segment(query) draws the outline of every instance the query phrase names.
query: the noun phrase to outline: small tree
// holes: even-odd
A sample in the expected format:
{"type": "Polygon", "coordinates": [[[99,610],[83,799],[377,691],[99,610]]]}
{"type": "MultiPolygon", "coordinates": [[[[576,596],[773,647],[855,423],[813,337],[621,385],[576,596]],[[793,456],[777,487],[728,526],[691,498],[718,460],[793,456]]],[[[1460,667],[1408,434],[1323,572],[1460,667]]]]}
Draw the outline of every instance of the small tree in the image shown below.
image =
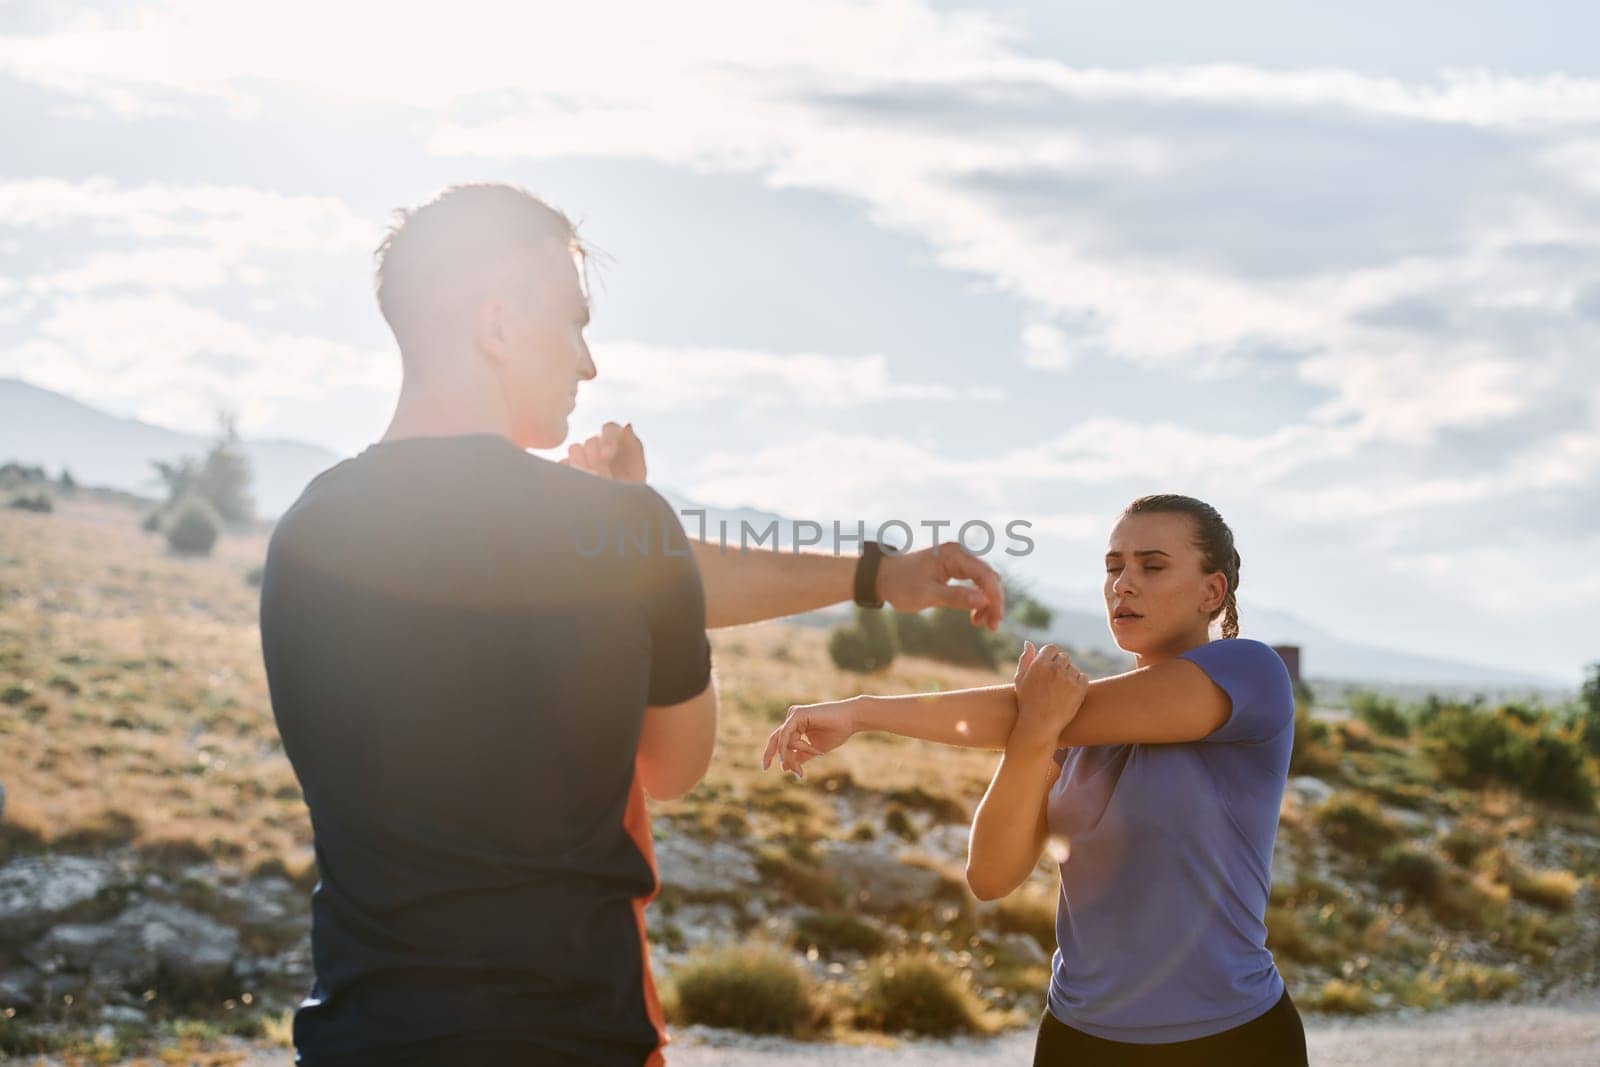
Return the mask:
{"type": "Polygon", "coordinates": [[[167,542],[172,551],[181,555],[204,556],[210,553],[216,541],[218,530],[214,512],[205,501],[195,498],[183,502],[176,510],[173,520],[167,530],[167,542]]]}
{"type": "Polygon", "coordinates": [[[174,461],[153,461],[157,478],[167,487],[167,510],[176,510],[180,502],[193,498],[205,500],[217,519],[233,522],[246,521],[252,518],[254,505],[249,489],[252,476],[248,458],[243,451],[232,416],[225,412],[219,414],[219,436],[203,457],[181,457],[174,461]]]}
{"type": "Polygon", "coordinates": [[[63,467],[58,483],[59,487],[64,494],[71,494],[77,489],[78,484],[68,468],[63,467]]]}
{"type": "Polygon", "coordinates": [[[1600,757],[1600,661],[1588,665],[1586,677],[1580,692],[1579,716],[1580,720],[1580,736],[1586,749],[1596,757],[1600,757]]]}
{"type": "Polygon", "coordinates": [[[196,476],[196,487],[210,502],[221,518],[227,521],[248,521],[253,515],[253,501],[250,493],[251,471],[248,458],[243,451],[235,426],[235,418],[230,414],[219,414],[220,435],[202,461],[196,476]]]}

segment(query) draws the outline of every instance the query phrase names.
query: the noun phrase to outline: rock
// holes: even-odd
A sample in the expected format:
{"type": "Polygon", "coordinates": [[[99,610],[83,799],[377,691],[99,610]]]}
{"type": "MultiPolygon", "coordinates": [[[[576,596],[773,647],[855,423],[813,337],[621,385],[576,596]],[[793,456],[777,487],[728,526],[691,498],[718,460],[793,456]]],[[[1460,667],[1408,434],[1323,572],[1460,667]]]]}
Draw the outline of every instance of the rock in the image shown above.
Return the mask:
{"type": "Polygon", "coordinates": [[[756,887],[760,882],[760,875],[750,854],[738,846],[722,841],[704,842],[675,834],[655,841],[655,853],[662,886],[692,896],[709,896],[756,887]]]}
{"type": "Polygon", "coordinates": [[[96,956],[103,947],[117,935],[111,927],[82,924],[64,924],[53,928],[25,951],[24,956],[30,962],[48,972],[63,970],[83,972],[90,970],[96,956]]]}
{"type": "Polygon", "coordinates": [[[40,973],[30,967],[23,966],[0,973],[0,1010],[10,1007],[19,1009],[33,1004],[40,981],[40,973]]]}
{"type": "Polygon", "coordinates": [[[953,822],[932,826],[923,834],[919,844],[924,850],[954,861],[964,861],[968,853],[970,833],[970,826],[953,822]]]}
{"type": "Polygon", "coordinates": [[[29,939],[45,931],[58,917],[92,900],[111,882],[114,872],[111,863],[86,857],[44,855],[17,858],[0,870],[0,943],[15,943],[29,939]]]}
{"type": "Polygon", "coordinates": [[[118,943],[130,947],[125,958],[152,958],[169,974],[179,979],[214,982],[228,972],[239,951],[239,935],[237,931],[199,913],[177,905],[145,901],[131,907],[114,921],[120,935],[118,943]]]}
{"type": "Polygon", "coordinates": [[[1280,839],[1275,842],[1271,863],[1270,881],[1273,886],[1291,886],[1298,880],[1298,869],[1288,843],[1280,839]]]}
{"type": "Polygon", "coordinates": [[[135,1025],[144,1025],[147,1021],[147,1016],[145,1012],[137,1008],[121,1005],[106,1005],[98,1012],[100,1021],[110,1024],[135,1025]]]}
{"type": "Polygon", "coordinates": [[[822,868],[839,881],[859,906],[870,911],[891,912],[915,906],[925,906],[941,887],[944,879],[938,872],[908,863],[897,856],[888,854],[876,843],[845,841],[827,842],[822,851],[822,868]]]}
{"type": "Polygon", "coordinates": [[[1382,806],[1381,809],[1386,817],[1414,832],[1426,828],[1431,825],[1431,819],[1426,815],[1409,809],[1392,806],[1382,806]]]}
{"type": "Polygon", "coordinates": [[[309,901],[303,893],[285,878],[274,876],[246,881],[230,894],[230,898],[239,906],[238,925],[242,933],[253,938],[265,938],[274,948],[287,945],[310,932],[309,901]]]}
{"type": "Polygon", "coordinates": [[[1301,775],[1290,779],[1287,784],[1289,790],[1293,791],[1305,805],[1314,806],[1321,803],[1334,793],[1334,788],[1322,780],[1310,775],[1301,775]]]}
{"type": "Polygon", "coordinates": [[[1050,963],[1050,957],[1033,937],[1022,933],[1011,933],[1003,936],[996,943],[998,947],[1019,960],[1042,965],[1050,963]]]}

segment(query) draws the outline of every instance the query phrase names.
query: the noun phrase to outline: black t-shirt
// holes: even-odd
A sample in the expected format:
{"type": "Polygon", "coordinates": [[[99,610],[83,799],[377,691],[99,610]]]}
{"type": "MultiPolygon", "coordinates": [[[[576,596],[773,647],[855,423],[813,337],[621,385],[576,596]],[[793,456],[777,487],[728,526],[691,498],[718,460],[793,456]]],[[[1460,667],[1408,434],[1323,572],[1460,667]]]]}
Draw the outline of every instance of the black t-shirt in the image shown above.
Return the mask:
{"type": "Polygon", "coordinates": [[[319,879],[311,897],[315,985],[294,1016],[297,1064],[438,1062],[466,1039],[491,1039],[523,1050],[522,1061],[638,1065],[658,1046],[659,1013],[645,955],[642,910],[657,885],[635,760],[645,707],[686,701],[710,684],[710,658],[700,577],[677,518],[664,498],[647,486],[606,481],[524,452],[503,436],[483,433],[379,442],[317,476],[275,526],[261,586],[261,639],[274,716],[310,809],[319,879]]]}

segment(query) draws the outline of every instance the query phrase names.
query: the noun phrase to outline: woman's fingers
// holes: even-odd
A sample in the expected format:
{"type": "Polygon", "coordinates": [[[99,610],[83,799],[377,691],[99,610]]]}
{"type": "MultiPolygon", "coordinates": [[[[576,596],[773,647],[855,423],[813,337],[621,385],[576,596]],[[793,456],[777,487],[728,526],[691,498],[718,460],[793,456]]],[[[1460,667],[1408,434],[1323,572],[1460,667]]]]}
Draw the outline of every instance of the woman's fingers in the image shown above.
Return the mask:
{"type": "Polygon", "coordinates": [[[804,733],[805,720],[800,716],[791,714],[784,724],[771,734],[762,758],[762,770],[769,769],[775,757],[783,769],[800,775],[800,766],[807,760],[825,754],[811,743],[804,733]]]}

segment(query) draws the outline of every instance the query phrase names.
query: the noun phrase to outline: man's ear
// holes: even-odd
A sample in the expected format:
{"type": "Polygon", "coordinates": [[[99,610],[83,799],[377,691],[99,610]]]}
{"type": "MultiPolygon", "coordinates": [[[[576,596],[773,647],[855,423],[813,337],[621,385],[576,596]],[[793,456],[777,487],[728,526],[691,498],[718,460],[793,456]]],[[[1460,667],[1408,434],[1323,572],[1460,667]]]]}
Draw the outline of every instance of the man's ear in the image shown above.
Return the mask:
{"type": "Polygon", "coordinates": [[[495,362],[505,362],[509,355],[507,317],[507,308],[504,302],[496,298],[487,298],[479,303],[475,316],[474,328],[477,346],[495,362]]]}

